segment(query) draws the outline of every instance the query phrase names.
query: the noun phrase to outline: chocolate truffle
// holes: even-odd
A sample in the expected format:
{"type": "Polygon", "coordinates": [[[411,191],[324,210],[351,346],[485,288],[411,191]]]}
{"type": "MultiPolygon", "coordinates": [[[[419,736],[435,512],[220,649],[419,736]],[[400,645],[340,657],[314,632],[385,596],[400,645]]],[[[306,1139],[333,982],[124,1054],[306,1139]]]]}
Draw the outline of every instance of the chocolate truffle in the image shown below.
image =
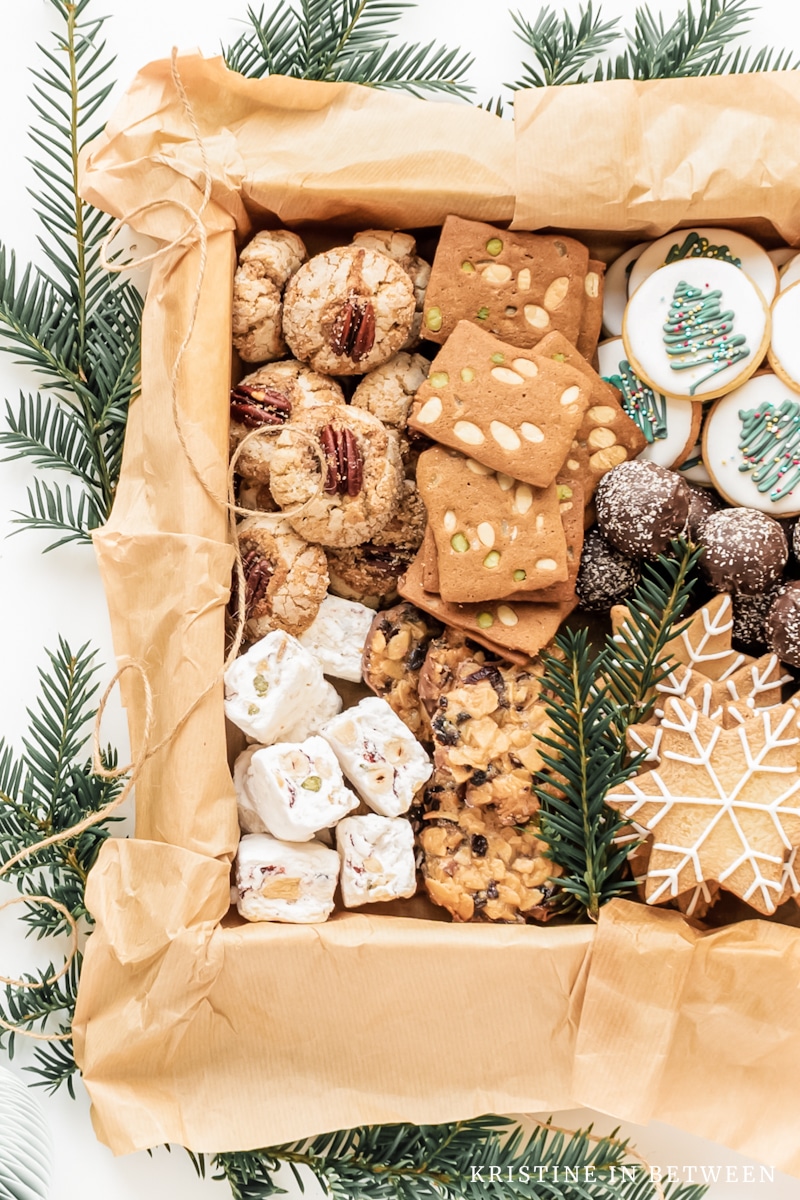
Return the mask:
{"type": "Polygon", "coordinates": [[[592,527],[585,535],[578,574],[575,586],[581,609],[592,612],[608,611],[611,607],[624,601],[638,584],[640,577],[639,563],[627,557],[608,543],[598,528],[592,527]]]}
{"type": "Polygon", "coordinates": [[[792,581],[782,587],[769,612],[766,623],[766,635],[768,647],[784,662],[795,667],[800,667],[800,581],[792,581]]]}
{"type": "Polygon", "coordinates": [[[751,596],[761,594],[780,578],[788,558],[788,546],[785,534],[778,522],[758,510],[743,508],[731,508],[713,514],[703,522],[698,541],[703,548],[701,563],[703,573],[716,592],[732,592],[751,596]]]}
{"type": "Polygon", "coordinates": [[[700,527],[707,517],[723,509],[726,505],[716,492],[710,489],[694,485],[687,481],[686,482],[690,494],[689,505],[688,530],[689,536],[694,542],[698,539],[700,527]]]}
{"type": "Polygon", "coordinates": [[[632,460],[620,464],[603,476],[598,486],[595,499],[598,525],[605,538],[617,549],[629,557],[655,559],[668,548],[671,540],[686,532],[690,500],[689,488],[679,475],[650,461],[632,460]]]}
{"type": "Polygon", "coordinates": [[[781,589],[782,583],[777,583],[763,593],[755,596],[733,595],[733,625],[732,638],[748,647],[765,647],[767,643],[765,624],[770,609],[781,589]]]}

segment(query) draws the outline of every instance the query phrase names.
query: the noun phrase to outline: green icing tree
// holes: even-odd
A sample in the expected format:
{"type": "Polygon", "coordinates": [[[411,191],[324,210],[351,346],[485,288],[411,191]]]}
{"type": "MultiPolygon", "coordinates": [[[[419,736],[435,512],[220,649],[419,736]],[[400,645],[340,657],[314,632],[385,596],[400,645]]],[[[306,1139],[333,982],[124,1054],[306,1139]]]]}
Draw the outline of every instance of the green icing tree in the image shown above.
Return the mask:
{"type": "Polygon", "coordinates": [[[722,292],[718,289],[705,291],[680,280],[675,289],[667,321],[664,326],[664,342],[671,368],[676,371],[689,370],[708,364],[711,369],[690,387],[689,394],[693,396],[700,385],[728,367],[750,355],[744,334],[733,334],[735,315],[732,310],[722,311],[722,292]]]}

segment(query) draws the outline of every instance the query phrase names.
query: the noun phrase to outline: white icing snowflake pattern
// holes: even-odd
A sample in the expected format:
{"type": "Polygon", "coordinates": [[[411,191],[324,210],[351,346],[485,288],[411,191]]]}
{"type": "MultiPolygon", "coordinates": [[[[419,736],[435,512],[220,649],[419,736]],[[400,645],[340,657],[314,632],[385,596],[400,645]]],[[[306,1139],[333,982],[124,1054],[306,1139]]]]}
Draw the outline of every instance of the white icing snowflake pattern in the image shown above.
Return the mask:
{"type": "Polygon", "coordinates": [[[797,709],[791,704],[759,711],[733,729],[725,729],[704,717],[697,708],[673,699],[667,701],[665,719],[655,733],[643,726],[631,741],[659,758],[659,766],[629,781],[605,799],[654,838],[647,876],[647,903],[663,902],[708,881],[717,881],[762,912],[772,913],[783,898],[789,879],[785,865],[800,842],[800,775],[797,768],[797,709]]]}

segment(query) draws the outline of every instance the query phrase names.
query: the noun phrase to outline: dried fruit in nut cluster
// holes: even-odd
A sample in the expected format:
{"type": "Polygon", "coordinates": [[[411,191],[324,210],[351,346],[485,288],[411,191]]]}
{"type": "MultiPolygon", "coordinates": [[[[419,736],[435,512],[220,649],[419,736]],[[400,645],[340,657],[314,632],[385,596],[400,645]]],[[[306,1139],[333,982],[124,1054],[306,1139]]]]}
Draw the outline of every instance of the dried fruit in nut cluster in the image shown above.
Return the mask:
{"type": "Polygon", "coordinates": [[[355,362],[359,362],[369,354],[374,345],[376,328],[374,307],[371,302],[352,293],[342,308],[333,326],[330,342],[331,349],[337,354],[347,356],[355,362]]]}
{"type": "Polygon", "coordinates": [[[364,681],[376,695],[385,699],[400,718],[420,740],[431,741],[430,725],[427,713],[420,703],[418,688],[419,678],[431,640],[442,632],[440,624],[408,603],[403,603],[379,613],[374,618],[365,642],[362,669],[364,681]]]}
{"type": "Polygon", "coordinates": [[[230,399],[230,411],[231,419],[253,429],[266,425],[282,425],[290,418],[292,411],[291,401],[284,395],[273,388],[269,388],[240,384],[232,389],[230,399]]]}
{"type": "Polygon", "coordinates": [[[359,494],[363,481],[363,459],[354,434],[348,429],[337,429],[330,423],[321,430],[320,439],[327,463],[327,474],[323,489],[326,495],[346,495],[354,497],[359,494]]]}

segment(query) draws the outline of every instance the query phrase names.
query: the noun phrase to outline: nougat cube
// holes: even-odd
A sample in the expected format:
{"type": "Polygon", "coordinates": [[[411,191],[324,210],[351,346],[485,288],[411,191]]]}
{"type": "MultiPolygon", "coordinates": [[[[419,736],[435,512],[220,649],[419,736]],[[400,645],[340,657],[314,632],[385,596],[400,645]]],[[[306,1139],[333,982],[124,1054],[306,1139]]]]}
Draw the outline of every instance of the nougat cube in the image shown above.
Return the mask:
{"type": "Polygon", "coordinates": [[[317,842],[287,843],[265,834],[252,834],[242,836],[234,866],[234,886],[238,913],[248,921],[275,921],[287,923],[313,923],[325,921],[333,910],[339,867],[339,858],[336,852],[317,842]]]}
{"type": "Polygon", "coordinates": [[[369,903],[413,896],[416,890],[416,879],[413,832],[410,823],[403,817],[391,818],[372,813],[343,819],[336,828],[337,847],[341,863],[341,879],[342,897],[346,907],[351,908],[369,903]]]}

